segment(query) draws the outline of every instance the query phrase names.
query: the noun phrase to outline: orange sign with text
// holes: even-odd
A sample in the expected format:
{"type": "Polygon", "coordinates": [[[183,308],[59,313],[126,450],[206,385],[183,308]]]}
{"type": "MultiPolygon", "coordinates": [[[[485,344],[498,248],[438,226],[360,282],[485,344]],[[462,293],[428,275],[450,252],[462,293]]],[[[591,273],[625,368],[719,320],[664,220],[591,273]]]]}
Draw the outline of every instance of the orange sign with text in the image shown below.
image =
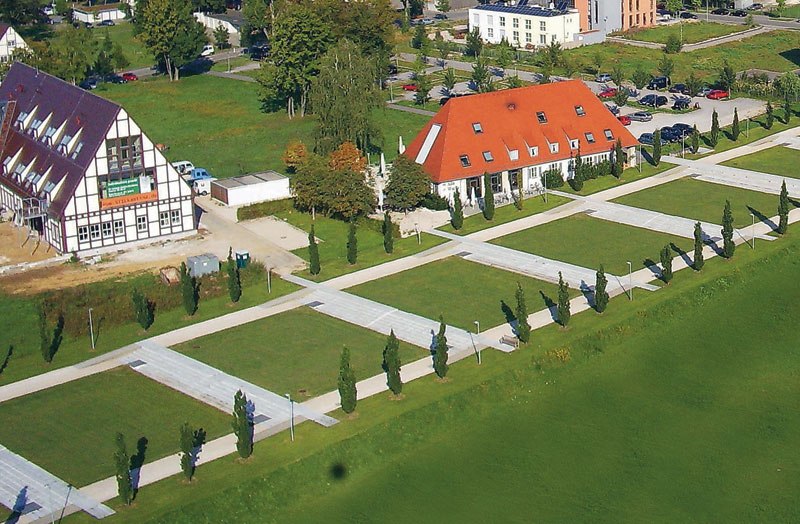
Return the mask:
{"type": "Polygon", "coordinates": [[[157,190],[146,193],[142,193],[110,198],[100,199],[100,209],[106,209],[136,204],[158,200],[158,191],[157,190]]]}

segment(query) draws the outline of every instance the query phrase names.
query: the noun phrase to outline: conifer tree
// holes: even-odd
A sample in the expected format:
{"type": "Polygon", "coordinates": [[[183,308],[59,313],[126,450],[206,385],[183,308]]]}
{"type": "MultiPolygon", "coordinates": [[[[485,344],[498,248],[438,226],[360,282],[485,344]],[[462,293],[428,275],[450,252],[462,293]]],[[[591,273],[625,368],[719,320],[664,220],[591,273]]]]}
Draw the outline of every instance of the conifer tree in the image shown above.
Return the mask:
{"type": "Polygon", "coordinates": [[[662,153],[661,138],[661,130],[657,129],[653,136],[653,150],[652,157],[653,165],[658,166],[660,162],[662,153]]]}
{"type": "Polygon", "coordinates": [[[338,389],[341,403],[341,407],[344,412],[349,414],[356,410],[357,399],[356,378],[350,362],[350,352],[348,348],[344,347],[341,354],[340,365],[340,369],[338,379],[338,389]]]}
{"type": "Polygon", "coordinates": [[[384,361],[384,367],[387,378],[387,385],[394,395],[401,395],[403,384],[400,374],[401,368],[401,363],[399,355],[399,342],[392,329],[387,340],[383,355],[384,361]]]}
{"type": "Polygon", "coordinates": [[[191,481],[195,470],[194,452],[195,444],[195,432],[187,422],[183,422],[185,423],[180,427],[179,440],[180,449],[181,453],[180,460],[181,469],[185,477],[189,481],[191,481]]]}
{"type": "Polygon", "coordinates": [[[308,237],[309,241],[308,251],[309,249],[309,271],[311,275],[317,275],[321,272],[319,253],[315,235],[314,225],[312,224],[308,237]]]}
{"type": "Polygon", "coordinates": [[[434,370],[438,377],[442,379],[446,377],[449,367],[447,363],[448,359],[448,351],[446,333],[446,324],[444,323],[443,316],[440,316],[440,326],[437,334],[435,338],[433,362],[434,370]]]}
{"type": "Polygon", "coordinates": [[[617,141],[614,150],[614,162],[612,165],[612,174],[615,178],[619,179],[622,175],[624,170],[624,165],[625,161],[623,147],[622,149],[621,139],[617,139],[617,141]]]}
{"type": "Polygon", "coordinates": [[[730,201],[726,199],[726,202],[723,213],[721,234],[723,238],[723,256],[728,259],[733,257],[735,249],[735,244],[733,240],[734,228],[734,221],[732,213],[730,201]]]}
{"type": "Polygon", "coordinates": [[[779,223],[776,231],[780,234],[785,234],[788,228],[788,221],[789,207],[790,203],[787,188],[786,188],[785,179],[782,183],[779,199],[778,214],[779,212],[779,223]]]}
{"type": "Polygon", "coordinates": [[[607,307],[609,300],[609,296],[606,290],[607,288],[607,280],[602,263],[596,273],[596,281],[594,294],[595,310],[599,313],[603,313],[607,307]]]}
{"type": "Polygon", "coordinates": [[[134,288],[132,295],[132,299],[135,317],[140,326],[146,331],[152,324],[154,320],[153,308],[151,304],[143,294],[138,289],[134,288]]]}
{"type": "Polygon", "coordinates": [[[517,319],[517,336],[520,342],[525,343],[529,342],[531,334],[531,327],[528,321],[528,312],[523,288],[519,282],[515,293],[516,303],[516,308],[515,315],[517,319]]]}
{"type": "Polygon", "coordinates": [[[356,224],[354,220],[351,220],[349,227],[347,245],[347,259],[349,264],[352,265],[356,264],[357,260],[358,247],[357,247],[356,224]]]}
{"type": "Polygon", "coordinates": [[[459,190],[457,188],[454,194],[453,209],[451,219],[451,224],[454,230],[460,230],[463,226],[464,217],[462,204],[459,190]]]}
{"type": "Polygon", "coordinates": [[[694,252],[693,267],[696,271],[700,271],[704,265],[704,259],[703,250],[704,246],[703,237],[703,233],[701,224],[699,221],[695,223],[694,232],[694,252]]]}
{"type": "Polygon", "coordinates": [[[691,135],[690,147],[693,154],[697,153],[699,149],[699,143],[700,135],[696,125],[693,128],[691,135]]]}
{"type": "Polygon", "coordinates": [[[731,131],[731,136],[733,141],[738,141],[739,136],[741,131],[740,126],[737,108],[734,108],[734,114],[732,126],[731,131]]]}
{"type": "Polygon", "coordinates": [[[50,351],[51,340],[49,335],[46,314],[44,305],[40,303],[37,307],[38,323],[40,342],[40,351],[45,362],[49,363],[53,360],[50,351]]]}
{"type": "Polygon", "coordinates": [[[186,313],[191,316],[198,310],[198,301],[199,297],[196,279],[189,274],[186,264],[182,262],[180,272],[180,283],[183,303],[186,313]]]}
{"type": "Polygon", "coordinates": [[[660,258],[662,269],[662,279],[667,285],[672,280],[673,276],[672,264],[673,260],[673,255],[671,247],[668,243],[662,249],[660,253],[660,258]]]}
{"type": "Polygon", "coordinates": [[[569,286],[563,279],[562,273],[559,271],[558,298],[557,307],[558,317],[558,321],[565,329],[567,326],[571,316],[570,307],[569,286]]]}
{"type": "Polygon", "coordinates": [[[484,203],[483,214],[485,219],[489,221],[493,219],[495,211],[494,195],[491,183],[491,178],[488,173],[484,173],[483,177],[484,183],[484,203]]]}
{"type": "Polygon", "coordinates": [[[710,133],[709,138],[709,142],[712,147],[716,147],[718,143],[719,139],[720,129],[718,115],[715,108],[712,113],[712,124],[710,133]]]}
{"type": "Polygon", "coordinates": [[[232,248],[229,248],[229,253],[227,261],[227,282],[230,300],[234,303],[238,302],[242,294],[242,290],[239,269],[232,255],[232,248]]]}
{"type": "Polygon", "coordinates": [[[791,116],[791,109],[790,105],[788,101],[786,101],[783,106],[784,118],[784,123],[787,124],[789,123],[791,116]]]}
{"type": "Polygon", "coordinates": [[[387,254],[391,254],[393,251],[393,226],[390,215],[387,210],[384,215],[384,219],[382,227],[384,249],[387,254]]]}
{"type": "Polygon", "coordinates": [[[114,458],[117,484],[119,497],[126,505],[130,505],[133,499],[134,493],[130,468],[130,458],[127,452],[124,435],[118,431],[115,441],[116,445],[116,450],[114,454],[114,458]]]}
{"type": "Polygon", "coordinates": [[[240,389],[235,393],[234,400],[234,405],[231,425],[237,440],[236,445],[239,456],[243,459],[250,457],[253,451],[253,429],[254,423],[248,409],[248,401],[246,396],[240,389]]]}
{"type": "Polygon", "coordinates": [[[769,130],[773,126],[774,122],[774,109],[769,100],[766,107],[766,115],[764,127],[769,130]]]}

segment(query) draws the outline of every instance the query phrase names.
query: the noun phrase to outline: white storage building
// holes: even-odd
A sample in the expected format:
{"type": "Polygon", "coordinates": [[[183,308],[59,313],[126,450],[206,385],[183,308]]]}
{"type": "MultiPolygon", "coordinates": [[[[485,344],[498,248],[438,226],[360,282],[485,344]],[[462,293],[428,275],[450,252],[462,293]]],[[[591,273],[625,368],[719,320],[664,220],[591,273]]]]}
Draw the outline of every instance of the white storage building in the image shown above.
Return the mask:
{"type": "Polygon", "coordinates": [[[265,171],[226,179],[216,180],[211,183],[211,197],[229,206],[247,205],[262,202],[290,198],[289,178],[274,171],[265,171]]]}

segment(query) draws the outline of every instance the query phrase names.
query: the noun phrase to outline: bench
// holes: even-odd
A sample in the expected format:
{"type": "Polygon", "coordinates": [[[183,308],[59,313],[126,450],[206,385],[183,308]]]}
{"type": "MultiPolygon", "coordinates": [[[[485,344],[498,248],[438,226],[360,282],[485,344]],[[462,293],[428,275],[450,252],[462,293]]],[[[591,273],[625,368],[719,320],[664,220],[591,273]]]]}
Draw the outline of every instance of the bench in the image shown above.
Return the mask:
{"type": "Polygon", "coordinates": [[[519,341],[518,337],[510,335],[503,335],[500,340],[500,343],[503,344],[509,345],[515,348],[519,348],[519,341]]]}

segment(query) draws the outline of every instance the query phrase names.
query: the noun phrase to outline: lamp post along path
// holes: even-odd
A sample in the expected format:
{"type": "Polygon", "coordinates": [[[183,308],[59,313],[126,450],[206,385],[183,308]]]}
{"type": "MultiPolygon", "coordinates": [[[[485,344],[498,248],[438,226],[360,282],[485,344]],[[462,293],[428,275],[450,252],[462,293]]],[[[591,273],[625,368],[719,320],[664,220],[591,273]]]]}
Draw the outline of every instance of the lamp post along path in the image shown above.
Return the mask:
{"type": "MultiPolygon", "coordinates": [[[[476,321],[475,319],[474,324],[476,327],[476,336],[481,334],[480,333],[480,323],[477,319],[476,321]]],[[[481,354],[480,350],[476,348],[476,349],[477,358],[479,366],[481,363],[481,354]]]]}
{"type": "Polygon", "coordinates": [[[289,393],[286,393],[285,395],[290,405],[290,437],[292,442],[294,442],[294,421],[293,406],[293,402],[289,393]]]}
{"type": "Polygon", "coordinates": [[[632,302],[633,296],[632,273],[632,264],[630,261],[626,261],[629,268],[629,298],[632,302]]]}
{"type": "Polygon", "coordinates": [[[95,339],[93,331],[93,323],[92,314],[93,308],[88,308],[90,333],[91,344],[91,348],[93,352],[95,349],[95,339]]]}

